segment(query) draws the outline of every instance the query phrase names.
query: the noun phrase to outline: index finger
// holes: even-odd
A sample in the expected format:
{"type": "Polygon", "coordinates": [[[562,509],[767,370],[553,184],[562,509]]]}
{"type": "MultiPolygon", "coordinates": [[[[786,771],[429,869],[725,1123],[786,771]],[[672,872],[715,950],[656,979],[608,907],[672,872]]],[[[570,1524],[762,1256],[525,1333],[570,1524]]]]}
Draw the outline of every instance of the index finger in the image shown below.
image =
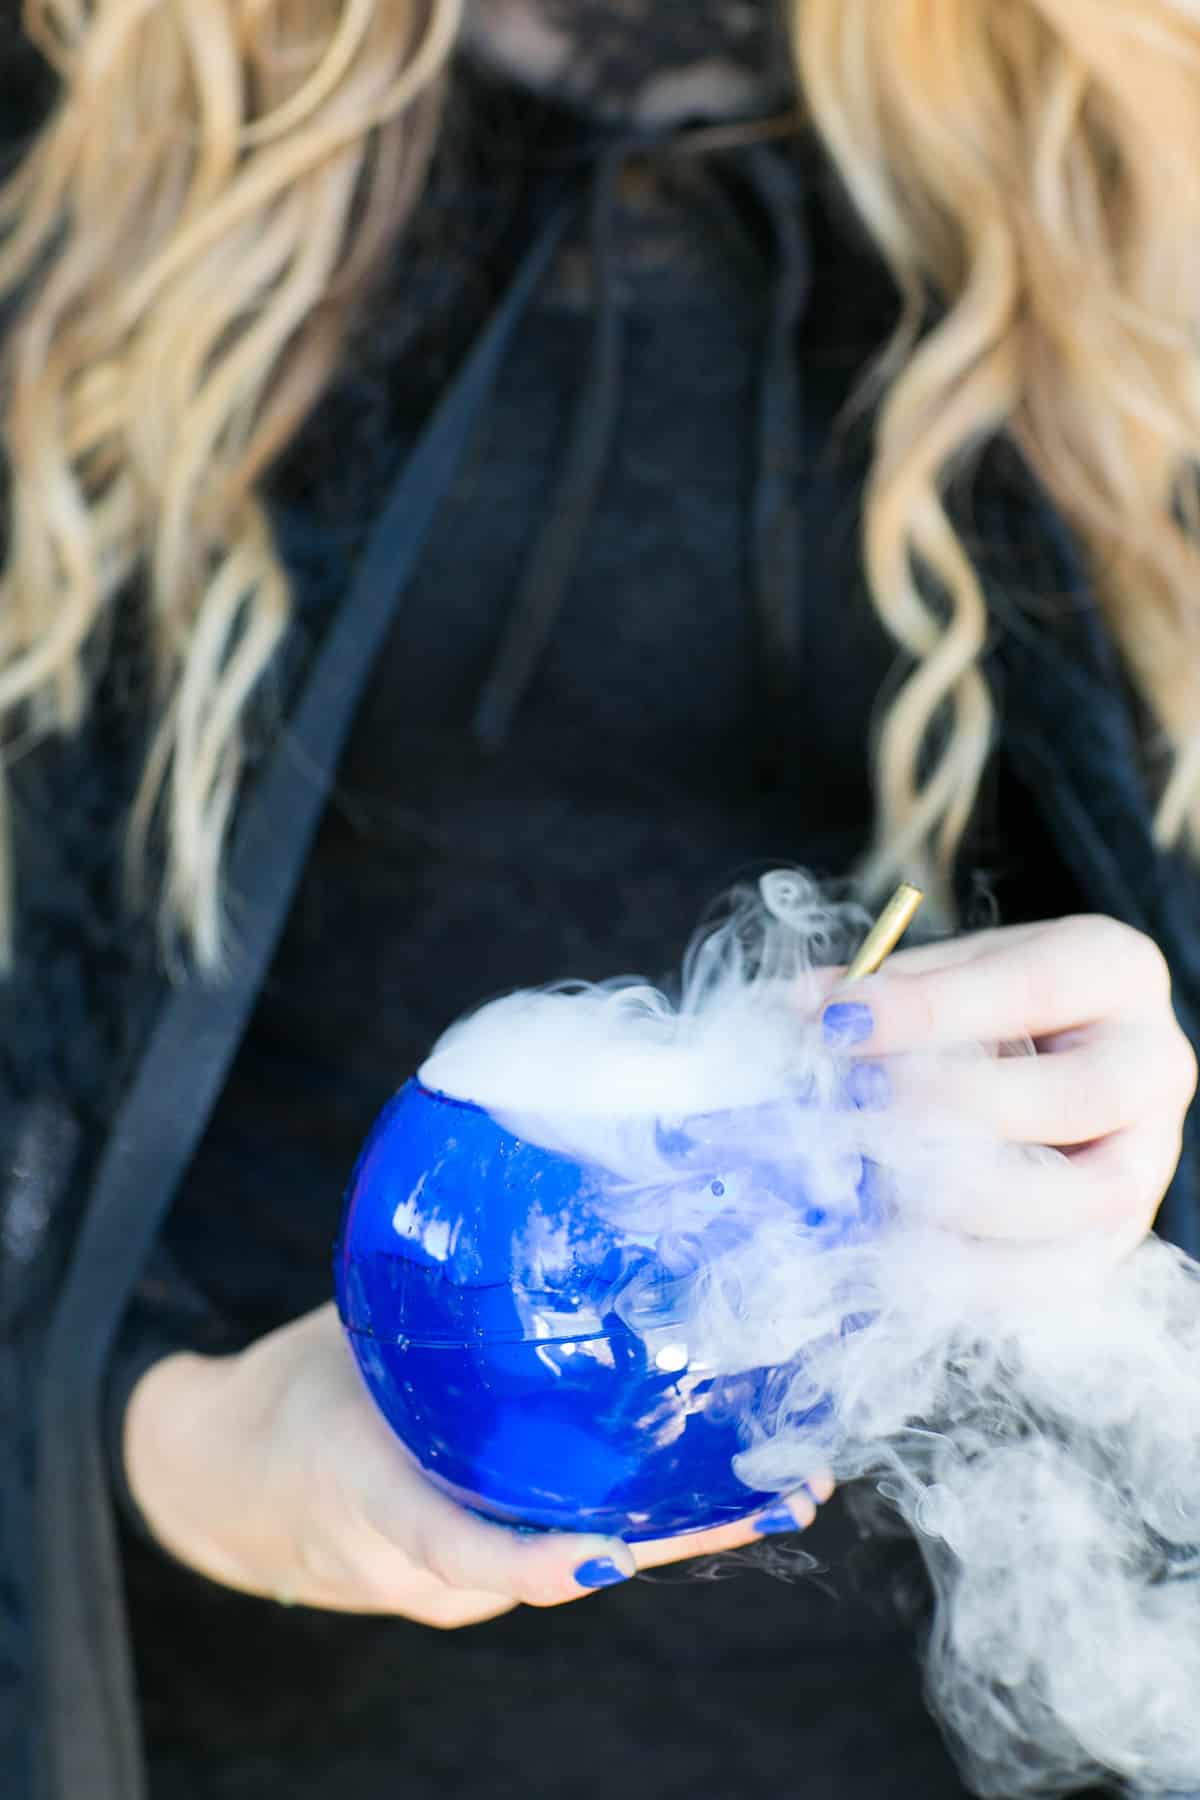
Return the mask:
{"type": "Polygon", "coordinates": [[[952,947],[927,945],[909,953],[897,951],[881,972],[834,990],[827,1003],[868,1006],[875,1029],[852,1040],[855,1051],[882,1054],[914,1048],[1035,1036],[1085,1026],[1102,1019],[1139,1013],[1170,990],[1163,956],[1150,938],[1114,918],[1098,915],[1074,915],[1037,926],[984,934],[991,942],[982,946],[961,939],[963,954],[933,964],[932,954],[952,947]]]}
{"type": "MultiPolygon", "coordinates": [[[[386,1605],[394,1581],[399,1611],[411,1577],[405,1564],[411,1560],[451,1590],[490,1594],[536,1607],[551,1607],[573,1601],[653,1567],[735,1549],[759,1540],[759,1513],[721,1527],[631,1544],[614,1536],[535,1529],[524,1531],[492,1520],[443,1494],[429,1479],[406,1446],[396,1444],[398,1481],[385,1492],[386,1520],[377,1506],[367,1511],[368,1523],[383,1528],[400,1553],[400,1562],[371,1546],[375,1585],[386,1605]]],[[[797,1531],[812,1523],[816,1507],[834,1491],[831,1475],[821,1470],[788,1502],[797,1531]]],[[[376,1490],[370,1498],[384,1499],[376,1490]]]]}

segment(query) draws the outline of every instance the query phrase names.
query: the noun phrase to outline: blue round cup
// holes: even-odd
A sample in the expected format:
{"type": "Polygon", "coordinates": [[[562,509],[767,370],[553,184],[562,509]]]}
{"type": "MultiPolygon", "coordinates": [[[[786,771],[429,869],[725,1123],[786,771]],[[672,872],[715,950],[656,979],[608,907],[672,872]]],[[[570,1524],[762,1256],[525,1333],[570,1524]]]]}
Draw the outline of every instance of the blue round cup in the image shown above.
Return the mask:
{"type": "MultiPolygon", "coordinates": [[[[470,1508],[508,1524],[619,1535],[632,1543],[739,1521],[776,1497],[739,1481],[732,1460],[746,1445],[744,1423],[794,1380],[798,1365],[723,1376],[692,1364],[683,1328],[688,1287],[699,1269],[753,1228],[733,1212],[716,1214],[699,1234],[639,1242],[601,1204],[602,1174],[512,1135],[482,1108],[430,1090],[414,1077],[385,1106],[366,1140],[349,1185],[334,1259],[339,1315],[369,1390],[388,1422],[438,1487],[470,1508]]],[[[865,1158],[857,1218],[831,1223],[796,1194],[802,1222],[828,1242],[871,1229],[876,1210],[865,1158]]],[[[693,1120],[670,1132],[670,1150],[683,1167],[704,1164],[704,1120],[693,1120]]],[[[820,1397],[794,1424],[816,1419],[829,1409],[820,1397]]]]}

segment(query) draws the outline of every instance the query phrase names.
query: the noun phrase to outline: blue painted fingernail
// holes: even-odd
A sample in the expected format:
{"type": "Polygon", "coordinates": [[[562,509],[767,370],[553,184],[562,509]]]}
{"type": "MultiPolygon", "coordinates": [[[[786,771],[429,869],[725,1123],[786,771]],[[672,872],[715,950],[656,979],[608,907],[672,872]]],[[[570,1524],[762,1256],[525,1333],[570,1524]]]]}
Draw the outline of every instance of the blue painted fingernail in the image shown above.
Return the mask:
{"type": "Polygon", "coordinates": [[[754,1522],[754,1529],[761,1534],[770,1534],[799,1531],[802,1527],[786,1504],[778,1503],[759,1515],[754,1522]]]}
{"type": "Polygon", "coordinates": [[[874,1017],[870,1007],[858,1002],[835,1003],[827,1007],[822,1016],[822,1029],[825,1043],[832,1047],[845,1047],[861,1043],[871,1036],[875,1027],[874,1017]]]}
{"type": "Polygon", "coordinates": [[[629,1578],[610,1558],[601,1557],[588,1560],[579,1566],[575,1572],[575,1579],[578,1584],[587,1588],[594,1589],[618,1583],[629,1578]]]}
{"type": "Polygon", "coordinates": [[[846,1077],[845,1086],[846,1094],[856,1108],[862,1110],[882,1110],[890,1104],[892,1097],[891,1081],[886,1068],[879,1062],[861,1061],[855,1064],[846,1077]]]}

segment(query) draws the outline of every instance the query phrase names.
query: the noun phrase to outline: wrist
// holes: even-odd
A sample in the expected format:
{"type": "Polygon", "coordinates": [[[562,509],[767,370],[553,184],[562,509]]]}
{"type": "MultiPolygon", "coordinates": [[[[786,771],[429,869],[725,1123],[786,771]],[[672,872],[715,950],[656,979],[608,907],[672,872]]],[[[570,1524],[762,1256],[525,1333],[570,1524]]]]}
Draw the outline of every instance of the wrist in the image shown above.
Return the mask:
{"type": "Polygon", "coordinates": [[[129,1492],[151,1535],[166,1552],[198,1572],[227,1585],[243,1588],[251,1586],[239,1543],[242,1529],[229,1530],[230,1521],[244,1529],[250,1494],[240,1491],[249,1485],[236,1465],[239,1356],[214,1357],[191,1352],[173,1352],[150,1366],[134,1386],[126,1410],[122,1434],[124,1469],[129,1492]]]}

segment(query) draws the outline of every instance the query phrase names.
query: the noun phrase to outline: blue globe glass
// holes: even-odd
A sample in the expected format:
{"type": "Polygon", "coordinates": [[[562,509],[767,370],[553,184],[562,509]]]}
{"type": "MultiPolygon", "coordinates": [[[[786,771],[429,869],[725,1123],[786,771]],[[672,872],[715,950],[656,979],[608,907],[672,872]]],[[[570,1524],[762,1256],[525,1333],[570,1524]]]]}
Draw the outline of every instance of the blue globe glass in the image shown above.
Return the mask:
{"type": "MultiPolygon", "coordinates": [[[[701,1234],[637,1243],[599,1204],[599,1172],[514,1136],[482,1108],[430,1090],[414,1077],[386,1105],[366,1140],[348,1188],[334,1260],[339,1315],[369,1390],[389,1423],[437,1487],[487,1517],[517,1525],[614,1534],[634,1543],[744,1519],[776,1496],[745,1485],[732,1462],[745,1443],[745,1421],[796,1375],[795,1366],[723,1375],[693,1365],[686,1340],[684,1305],[690,1277],[754,1225],[720,1209],[701,1234]],[[545,1256],[547,1239],[557,1239],[559,1255],[545,1256]]],[[[864,1160],[858,1219],[840,1223],[834,1238],[872,1227],[871,1164],[864,1160]]],[[[686,1161],[691,1130],[703,1145],[703,1120],[676,1129],[672,1149],[686,1161]]],[[[829,1236],[825,1214],[813,1209],[800,1215],[811,1229],[829,1236]]],[[[818,1396],[804,1418],[816,1418],[829,1404],[818,1396]]]]}

